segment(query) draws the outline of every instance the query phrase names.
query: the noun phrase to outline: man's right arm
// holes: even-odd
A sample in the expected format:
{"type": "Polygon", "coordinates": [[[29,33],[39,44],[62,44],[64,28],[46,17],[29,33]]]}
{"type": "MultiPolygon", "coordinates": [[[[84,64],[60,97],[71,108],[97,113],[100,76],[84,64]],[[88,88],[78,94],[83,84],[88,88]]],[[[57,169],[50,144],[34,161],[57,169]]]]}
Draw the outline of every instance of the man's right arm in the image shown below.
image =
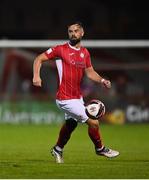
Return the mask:
{"type": "Polygon", "coordinates": [[[40,77],[40,69],[43,62],[48,60],[48,57],[44,54],[46,53],[43,53],[39,55],[35,58],[33,65],[33,85],[40,87],[41,87],[42,84],[41,83],[42,81],[40,77]]]}

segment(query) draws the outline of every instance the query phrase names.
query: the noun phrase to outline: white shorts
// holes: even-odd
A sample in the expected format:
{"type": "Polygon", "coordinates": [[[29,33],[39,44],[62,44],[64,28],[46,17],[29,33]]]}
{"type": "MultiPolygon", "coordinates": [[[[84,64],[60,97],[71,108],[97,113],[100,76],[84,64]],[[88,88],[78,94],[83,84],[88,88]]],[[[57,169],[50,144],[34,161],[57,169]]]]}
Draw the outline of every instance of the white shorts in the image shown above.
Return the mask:
{"type": "Polygon", "coordinates": [[[82,98],[78,99],[64,100],[56,100],[56,103],[59,108],[64,111],[65,115],[65,120],[72,118],[78,122],[84,123],[88,120],[88,116],[86,115],[85,110],[84,102],[82,98]]]}

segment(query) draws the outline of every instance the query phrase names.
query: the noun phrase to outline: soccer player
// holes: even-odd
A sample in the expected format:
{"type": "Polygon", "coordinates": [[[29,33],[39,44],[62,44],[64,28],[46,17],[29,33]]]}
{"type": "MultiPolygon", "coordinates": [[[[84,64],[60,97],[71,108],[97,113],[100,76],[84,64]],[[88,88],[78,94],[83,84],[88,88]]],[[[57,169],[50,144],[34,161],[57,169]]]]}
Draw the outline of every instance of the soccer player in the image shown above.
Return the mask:
{"type": "Polygon", "coordinates": [[[88,126],[88,133],[90,138],[94,144],[95,148],[96,155],[101,155],[107,157],[115,157],[119,155],[119,152],[105,147],[102,142],[99,130],[99,120],[94,120],[88,117],[85,112],[85,108],[80,88],[80,84],[84,74],[90,79],[98,83],[103,85],[107,88],[111,88],[111,81],[107,80],[102,77],[96,72],[92,66],[89,52],[85,47],[81,46],[81,40],[84,34],[84,30],[82,24],[79,22],[77,22],[72,24],[68,25],[68,31],[69,41],[62,45],[58,45],[54,47],[50,48],[36,57],[34,61],[33,68],[33,85],[41,87],[42,85],[42,81],[40,77],[40,69],[43,62],[46,61],[55,59],[57,67],[59,78],[59,85],[58,90],[56,96],[56,103],[59,108],[65,113],[65,122],[61,128],[58,139],[55,145],[52,149],[51,152],[55,159],[57,163],[64,163],[63,156],[63,151],[64,147],[70,138],[72,133],[76,128],[78,123],[86,123],[88,126]]]}

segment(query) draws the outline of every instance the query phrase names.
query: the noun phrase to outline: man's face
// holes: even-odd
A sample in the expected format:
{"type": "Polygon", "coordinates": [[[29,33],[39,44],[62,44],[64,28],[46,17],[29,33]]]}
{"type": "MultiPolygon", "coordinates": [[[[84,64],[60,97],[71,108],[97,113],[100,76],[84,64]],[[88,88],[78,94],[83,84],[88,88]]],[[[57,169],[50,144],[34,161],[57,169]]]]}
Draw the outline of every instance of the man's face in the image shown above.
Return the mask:
{"type": "Polygon", "coordinates": [[[83,28],[76,24],[69,26],[68,31],[69,38],[70,42],[75,42],[73,43],[77,42],[76,43],[80,42],[80,41],[82,38],[84,34],[83,28]]]}

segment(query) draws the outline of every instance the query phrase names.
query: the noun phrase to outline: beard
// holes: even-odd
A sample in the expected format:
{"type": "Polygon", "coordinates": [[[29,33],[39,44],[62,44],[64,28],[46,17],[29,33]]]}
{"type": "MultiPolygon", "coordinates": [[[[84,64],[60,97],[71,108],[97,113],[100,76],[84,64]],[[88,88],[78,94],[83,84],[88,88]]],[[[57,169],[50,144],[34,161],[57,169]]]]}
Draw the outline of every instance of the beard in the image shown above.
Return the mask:
{"type": "Polygon", "coordinates": [[[74,46],[80,42],[81,40],[81,38],[77,39],[69,39],[70,45],[74,46]]]}

